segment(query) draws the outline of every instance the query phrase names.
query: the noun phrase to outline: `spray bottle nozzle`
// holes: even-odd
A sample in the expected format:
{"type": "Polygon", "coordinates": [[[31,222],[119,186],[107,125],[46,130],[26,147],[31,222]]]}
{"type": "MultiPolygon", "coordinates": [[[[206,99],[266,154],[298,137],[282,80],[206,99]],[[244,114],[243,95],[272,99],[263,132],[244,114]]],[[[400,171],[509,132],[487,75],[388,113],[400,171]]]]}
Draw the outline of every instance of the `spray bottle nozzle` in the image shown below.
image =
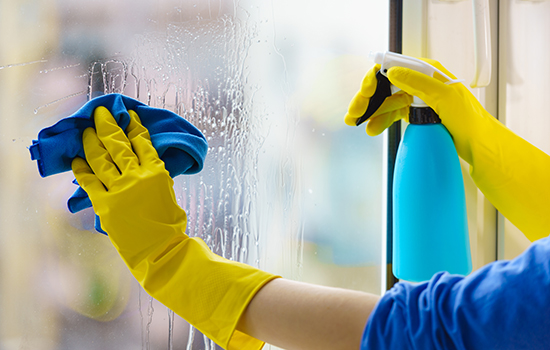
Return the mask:
{"type": "Polygon", "coordinates": [[[370,51],[372,52],[369,52],[368,58],[374,62],[380,64],[382,64],[384,60],[384,53],[382,52],[376,52],[370,51]]]}
{"type": "MultiPolygon", "coordinates": [[[[371,117],[382,104],[386,98],[392,95],[395,91],[386,75],[389,69],[396,66],[405,67],[423,73],[433,78],[436,73],[439,77],[444,79],[446,84],[453,84],[463,81],[461,80],[453,79],[437,68],[426,62],[419,59],[391,52],[371,52],[369,56],[374,62],[381,65],[381,69],[376,73],[377,85],[375,92],[371,98],[366,112],[356,122],[357,126],[363,123],[371,117]]],[[[427,108],[428,106],[415,95],[411,107],[427,108]]]]}
{"type": "Polygon", "coordinates": [[[392,95],[391,84],[388,78],[379,71],[376,73],[377,85],[374,95],[370,99],[367,110],[356,122],[356,127],[368,120],[379,108],[388,96],[389,97],[392,95]]]}

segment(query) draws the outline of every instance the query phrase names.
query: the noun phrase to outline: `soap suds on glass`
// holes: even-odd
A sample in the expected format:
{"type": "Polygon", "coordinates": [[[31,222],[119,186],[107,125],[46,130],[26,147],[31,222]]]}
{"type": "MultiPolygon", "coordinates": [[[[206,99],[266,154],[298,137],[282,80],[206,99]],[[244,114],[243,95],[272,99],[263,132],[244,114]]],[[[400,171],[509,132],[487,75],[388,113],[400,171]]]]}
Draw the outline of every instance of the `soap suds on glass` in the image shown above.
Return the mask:
{"type": "MultiPolygon", "coordinates": [[[[127,92],[133,90],[134,97],[151,106],[172,110],[194,124],[208,138],[209,150],[202,172],[192,176],[181,176],[175,179],[177,199],[188,215],[187,235],[201,237],[214,252],[228,259],[259,265],[258,233],[250,226],[250,217],[257,198],[256,189],[258,181],[257,169],[258,155],[262,140],[259,115],[251,115],[254,90],[247,86],[245,61],[254,32],[246,24],[227,16],[212,20],[202,20],[187,22],[183,25],[169,25],[166,32],[143,35],[136,42],[135,51],[127,66],[118,65],[116,76],[104,75],[103,79],[108,92],[117,87],[122,88],[122,79],[129,71],[127,92]],[[254,251],[254,259],[250,262],[250,250],[254,251]]],[[[204,349],[215,349],[216,345],[205,336],[201,336],[204,349]]],[[[195,331],[191,326],[187,348],[191,349],[196,340],[195,331]]]]}
{"type": "MultiPolygon", "coordinates": [[[[202,172],[191,176],[180,176],[175,179],[176,199],[188,214],[187,235],[194,237],[201,237],[214,252],[230,260],[242,262],[261,268],[263,247],[260,240],[267,230],[265,216],[272,215],[274,208],[271,198],[259,198],[259,155],[268,133],[264,123],[270,118],[265,109],[254,107],[259,86],[250,82],[249,51],[258,29],[249,21],[242,21],[233,16],[224,15],[214,19],[201,19],[168,25],[166,31],[150,32],[136,38],[133,52],[127,56],[95,61],[88,66],[87,74],[76,78],[87,77],[88,87],[35,108],[35,114],[45,108],[78,96],[86,95],[87,99],[110,93],[123,93],[153,107],[171,110],[194,124],[207,138],[209,145],[208,154],[202,172]]],[[[300,269],[302,257],[303,224],[295,216],[298,211],[294,210],[300,186],[296,179],[296,165],[287,157],[278,171],[266,180],[272,184],[267,196],[275,194],[283,199],[283,209],[275,208],[278,214],[283,216],[278,224],[284,230],[293,231],[294,226],[298,225],[296,236],[290,248],[291,252],[283,252],[283,260],[294,262],[300,269]]],[[[141,291],[139,297],[142,349],[150,349],[149,335],[154,311],[152,298],[141,306],[141,291]]],[[[187,348],[218,349],[213,342],[190,326],[187,348]]],[[[168,349],[173,348],[174,314],[168,311],[168,349]]],[[[78,67],[79,63],[41,70],[42,74],[78,67]]],[[[292,142],[294,132],[287,134],[287,148],[292,142]]],[[[291,128],[299,121],[290,120],[291,128]]]]}

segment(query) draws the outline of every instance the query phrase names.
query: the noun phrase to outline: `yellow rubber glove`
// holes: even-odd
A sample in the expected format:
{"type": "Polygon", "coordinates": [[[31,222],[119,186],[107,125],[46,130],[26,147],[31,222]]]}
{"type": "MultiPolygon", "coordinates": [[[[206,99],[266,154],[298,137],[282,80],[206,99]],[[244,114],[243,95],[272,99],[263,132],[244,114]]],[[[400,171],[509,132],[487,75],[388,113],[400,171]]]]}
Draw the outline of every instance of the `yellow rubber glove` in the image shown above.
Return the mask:
{"type": "MultiPolygon", "coordinates": [[[[367,134],[378,135],[394,121],[405,117],[413,95],[418,97],[434,109],[452,136],[459,156],[470,164],[470,174],[478,187],[497,209],[516,226],[532,241],[548,236],[550,232],[550,156],[516,135],[487,112],[465,86],[461,83],[448,85],[439,80],[413,70],[401,67],[389,68],[387,75],[391,83],[402,90],[408,97],[397,95],[389,97],[380,108],[381,112],[372,116],[367,127],[367,134]]],[[[365,112],[376,87],[375,73],[381,68],[377,65],[367,73],[360,91],[352,101],[345,119],[346,123],[354,126],[356,120],[365,112]]],[[[423,59],[454,79],[455,77],[435,60],[423,59]]]]}
{"type": "Polygon", "coordinates": [[[83,132],[83,144],[87,161],[78,157],[72,161],[72,168],[77,181],[89,195],[95,212],[100,218],[102,227],[133,275],[149,294],[171,309],[225,349],[259,349],[263,346],[262,342],[236,330],[236,326],[244,310],[260,288],[277,276],[259,270],[248,265],[227,260],[213,253],[200,238],[190,238],[184,234],[187,222],[186,214],[176,201],[172,180],[151,143],[149,133],[141,124],[135,111],[129,111],[132,120],[126,130],[126,135],[106,108],[100,106],[94,111],[95,129],[89,128],[83,132]]]}
{"type": "MultiPolygon", "coordinates": [[[[403,91],[399,91],[386,99],[375,113],[368,119],[366,131],[369,136],[377,136],[396,121],[404,119],[408,122],[409,107],[413,100],[413,97],[403,91]]],[[[369,70],[364,78],[360,89],[356,94],[350,103],[348,112],[345,117],[345,123],[351,126],[356,126],[356,122],[366,111],[371,97],[373,96],[377,86],[377,80],[375,76],[381,67],[378,63],[369,70]]]]}

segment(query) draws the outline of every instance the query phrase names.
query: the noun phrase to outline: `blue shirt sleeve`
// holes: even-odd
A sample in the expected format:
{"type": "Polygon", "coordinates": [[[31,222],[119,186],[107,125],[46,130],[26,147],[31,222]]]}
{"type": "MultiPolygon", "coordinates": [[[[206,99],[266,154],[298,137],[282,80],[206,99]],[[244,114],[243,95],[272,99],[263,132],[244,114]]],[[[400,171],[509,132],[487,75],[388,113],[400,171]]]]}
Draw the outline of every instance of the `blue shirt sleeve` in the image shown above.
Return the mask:
{"type": "Polygon", "coordinates": [[[513,260],[493,262],[465,277],[441,273],[436,274],[430,281],[420,284],[398,283],[382,297],[369,319],[363,335],[361,350],[384,349],[464,349],[472,350],[503,349],[550,349],[550,238],[544,238],[534,243],[522,254],[513,260]]]}

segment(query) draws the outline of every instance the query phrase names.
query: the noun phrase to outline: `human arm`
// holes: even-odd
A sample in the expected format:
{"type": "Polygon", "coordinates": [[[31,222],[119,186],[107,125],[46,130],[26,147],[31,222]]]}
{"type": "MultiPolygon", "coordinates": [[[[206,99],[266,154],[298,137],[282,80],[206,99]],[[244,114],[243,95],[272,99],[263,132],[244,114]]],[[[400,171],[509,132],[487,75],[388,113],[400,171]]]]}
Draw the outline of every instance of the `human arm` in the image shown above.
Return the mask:
{"type": "Polygon", "coordinates": [[[550,348],[550,319],[548,315],[550,308],[550,258],[550,238],[544,238],[534,243],[523,253],[512,261],[496,261],[465,277],[443,273],[436,274],[430,281],[416,285],[405,283],[398,283],[383,296],[370,318],[364,334],[361,350],[406,349],[509,350],[546,349],[550,348]]]}
{"type": "Polygon", "coordinates": [[[172,180],[152,145],[148,131],[142,126],[136,113],[129,110],[131,120],[125,134],[106,108],[98,107],[94,112],[95,129],[89,128],[84,131],[83,142],[86,159],[74,158],[72,168],[78,182],[89,195],[95,212],[100,218],[102,227],[108,234],[110,240],[131,272],[148,294],[167,306],[217,343],[227,349],[258,350],[264,343],[234,329],[240,316],[257,291],[276,276],[247,265],[225,259],[213,253],[199,237],[188,237],[185,233],[187,218],[186,214],[176,201],[172,180]]]}
{"type": "Polygon", "coordinates": [[[285,349],[314,350],[359,350],[362,335],[369,316],[379,299],[377,295],[354,291],[320,286],[283,279],[278,279],[270,282],[260,290],[249,305],[242,317],[237,328],[243,332],[285,349]]]}
{"type": "MultiPolygon", "coordinates": [[[[379,134],[396,120],[407,117],[408,109],[414,95],[420,98],[436,111],[452,136],[459,156],[470,164],[470,175],[478,187],[497,209],[514,224],[532,241],[548,236],[550,231],[550,183],[547,178],[550,173],[550,156],[535,147],[515,134],[487,112],[462,83],[446,85],[437,79],[403,67],[392,67],[387,74],[390,82],[402,90],[386,100],[367,124],[367,132],[370,136],[379,134]]],[[[363,114],[376,87],[375,72],[381,67],[377,65],[365,77],[361,89],[351,103],[345,121],[350,125],[355,125],[355,121],[363,114]]],[[[455,77],[436,61],[425,60],[450,76],[455,77]]]]}
{"type": "Polygon", "coordinates": [[[140,124],[138,115],[130,110],[131,122],[124,134],[106,108],[97,108],[94,113],[96,129],[85,129],[83,143],[87,161],[78,157],[73,161],[72,168],[78,182],[87,192],[109,238],[134,276],[147,292],[222,346],[229,349],[259,349],[265,340],[293,349],[322,349],[316,346],[320,342],[332,350],[343,344],[332,343],[351,333],[351,343],[358,344],[368,316],[378,297],[362,293],[315,286],[289,281],[279,282],[278,276],[214,255],[200,238],[185,236],[186,214],[177,204],[172,186],[173,182],[152,146],[147,130],[140,124]]]}

